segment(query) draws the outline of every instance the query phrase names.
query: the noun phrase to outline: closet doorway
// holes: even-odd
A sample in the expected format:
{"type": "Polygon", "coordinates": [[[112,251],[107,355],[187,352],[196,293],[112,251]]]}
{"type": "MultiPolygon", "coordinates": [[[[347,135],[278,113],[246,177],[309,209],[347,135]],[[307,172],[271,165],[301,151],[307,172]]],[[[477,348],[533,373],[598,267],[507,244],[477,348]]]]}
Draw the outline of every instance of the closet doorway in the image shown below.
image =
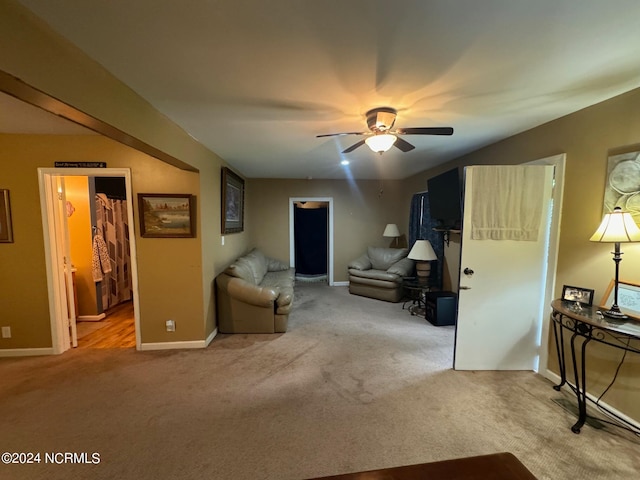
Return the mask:
{"type": "Polygon", "coordinates": [[[61,353],[72,347],[89,348],[140,348],[137,284],[137,273],[133,224],[133,207],[129,169],[67,169],[38,169],[39,174],[49,290],[53,346],[55,353],[61,353]]]}
{"type": "Polygon", "coordinates": [[[316,281],[333,285],[333,202],[332,198],[316,197],[290,198],[290,265],[296,268],[296,279],[302,281],[316,281]]]}

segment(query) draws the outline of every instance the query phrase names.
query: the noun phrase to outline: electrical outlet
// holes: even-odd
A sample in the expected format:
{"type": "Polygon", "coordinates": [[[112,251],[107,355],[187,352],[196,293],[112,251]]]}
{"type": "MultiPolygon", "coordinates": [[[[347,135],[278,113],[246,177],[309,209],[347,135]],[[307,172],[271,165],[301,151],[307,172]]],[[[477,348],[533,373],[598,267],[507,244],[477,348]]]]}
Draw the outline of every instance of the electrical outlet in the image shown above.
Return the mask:
{"type": "Polygon", "coordinates": [[[1,330],[2,339],[3,338],[11,338],[11,327],[9,326],[3,326],[1,330]]]}
{"type": "Polygon", "coordinates": [[[223,236],[221,236],[221,245],[224,246],[225,242],[225,237],[223,236]]]}
{"type": "Polygon", "coordinates": [[[175,321],[173,320],[167,320],[165,323],[167,332],[175,332],[175,321]]]}

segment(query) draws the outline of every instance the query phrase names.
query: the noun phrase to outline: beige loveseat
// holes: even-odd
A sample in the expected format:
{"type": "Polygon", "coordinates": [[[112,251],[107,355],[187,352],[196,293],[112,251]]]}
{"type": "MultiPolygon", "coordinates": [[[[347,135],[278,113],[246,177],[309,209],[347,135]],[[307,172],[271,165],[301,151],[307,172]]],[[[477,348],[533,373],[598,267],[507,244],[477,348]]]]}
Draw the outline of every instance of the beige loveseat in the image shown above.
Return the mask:
{"type": "Polygon", "coordinates": [[[258,250],[254,250],[238,259],[216,278],[217,298],[218,328],[221,333],[278,333],[287,331],[288,316],[293,304],[295,273],[287,264],[268,257],[258,250]]]}
{"type": "Polygon", "coordinates": [[[415,262],[407,257],[408,249],[399,249],[379,247],[369,247],[366,254],[348,264],[349,282],[349,292],[353,294],[370,297],[391,302],[399,302],[403,296],[403,278],[412,275],[415,262]]]}

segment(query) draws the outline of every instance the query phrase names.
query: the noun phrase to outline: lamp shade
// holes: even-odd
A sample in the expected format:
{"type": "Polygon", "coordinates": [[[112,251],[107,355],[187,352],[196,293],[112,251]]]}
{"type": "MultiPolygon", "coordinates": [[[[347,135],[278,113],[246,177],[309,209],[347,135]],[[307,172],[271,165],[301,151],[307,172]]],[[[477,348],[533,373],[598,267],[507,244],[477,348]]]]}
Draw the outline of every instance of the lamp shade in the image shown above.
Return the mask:
{"type": "Polygon", "coordinates": [[[427,261],[432,261],[438,259],[429,241],[427,240],[416,240],[416,241],[407,257],[414,260],[427,261]]]}
{"type": "Polygon", "coordinates": [[[636,242],[640,241],[640,230],[631,216],[628,212],[623,212],[619,206],[614,208],[613,212],[605,214],[603,219],[597,230],[590,239],[590,241],[599,242],[609,242],[613,243],[632,242],[636,242]]]}
{"type": "Polygon", "coordinates": [[[383,233],[383,237],[400,237],[400,233],[397,225],[395,224],[387,224],[383,233]]]}
{"type": "Polygon", "coordinates": [[[365,143],[368,145],[371,150],[378,153],[382,153],[388,151],[392,146],[395,142],[397,138],[393,135],[389,134],[380,134],[376,135],[370,136],[365,139],[365,143]]]}

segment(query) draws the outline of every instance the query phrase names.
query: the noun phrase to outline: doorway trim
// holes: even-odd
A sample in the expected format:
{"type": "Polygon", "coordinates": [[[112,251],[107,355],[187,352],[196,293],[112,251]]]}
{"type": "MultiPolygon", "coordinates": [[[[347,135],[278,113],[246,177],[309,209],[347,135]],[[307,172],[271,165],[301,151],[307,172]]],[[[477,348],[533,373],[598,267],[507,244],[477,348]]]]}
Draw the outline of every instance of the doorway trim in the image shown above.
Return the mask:
{"type": "Polygon", "coordinates": [[[554,165],[554,181],[552,193],[552,202],[551,223],[548,237],[547,258],[547,267],[544,297],[542,301],[542,320],[538,337],[540,342],[537,368],[533,370],[549,379],[554,380],[553,373],[548,369],[550,321],[551,311],[550,305],[555,296],[555,287],[557,275],[557,267],[559,254],[560,228],[562,212],[566,158],[566,152],[524,163],[526,165],[554,165]]]}
{"type": "Polygon", "coordinates": [[[62,274],[59,259],[63,246],[59,244],[54,228],[53,219],[53,211],[55,207],[52,203],[52,196],[50,190],[51,180],[55,177],[76,176],[99,177],[97,176],[123,177],[125,181],[128,220],[129,224],[129,243],[131,259],[132,289],[136,345],[136,351],[141,349],[137,263],[133,213],[133,197],[131,185],[131,172],[129,168],[38,168],[38,177],[43,231],[50,317],[53,354],[61,354],[70,348],[61,333],[65,327],[63,307],[66,298],[61,297],[66,293],[57,287],[56,281],[62,274]]]}
{"type": "Polygon", "coordinates": [[[334,233],[333,228],[334,222],[333,197],[289,197],[289,234],[290,256],[290,267],[295,267],[295,250],[294,227],[294,206],[296,202],[319,202],[328,203],[329,207],[328,216],[328,284],[334,287],[334,248],[333,241],[334,233]]]}

